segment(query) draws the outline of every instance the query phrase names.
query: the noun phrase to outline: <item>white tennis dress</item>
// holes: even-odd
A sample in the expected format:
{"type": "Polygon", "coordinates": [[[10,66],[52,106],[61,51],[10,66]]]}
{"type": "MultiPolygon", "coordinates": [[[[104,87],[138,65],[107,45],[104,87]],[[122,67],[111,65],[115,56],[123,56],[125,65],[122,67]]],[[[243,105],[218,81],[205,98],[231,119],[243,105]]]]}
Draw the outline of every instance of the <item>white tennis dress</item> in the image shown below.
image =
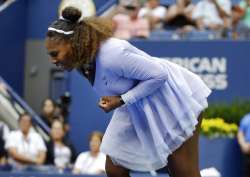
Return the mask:
{"type": "Polygon", "coordinates": [[[185,142],[193,133],[198,122],[197,119],[201,111],[207,107],[207,98],[211,91],[197,75],[180,66],[165,60],[153,57],[136,48],[127,41],[111,38],[102,43],[96,59],[96,73],[93,87],[99,96],[121,95],[125,104],[115,110],[104,136],[101,147],[101,151],[110,156],[115,163],[132,170],[143,171],[155,170],[163,167],[167,165],[167,157],[185,142]]]}

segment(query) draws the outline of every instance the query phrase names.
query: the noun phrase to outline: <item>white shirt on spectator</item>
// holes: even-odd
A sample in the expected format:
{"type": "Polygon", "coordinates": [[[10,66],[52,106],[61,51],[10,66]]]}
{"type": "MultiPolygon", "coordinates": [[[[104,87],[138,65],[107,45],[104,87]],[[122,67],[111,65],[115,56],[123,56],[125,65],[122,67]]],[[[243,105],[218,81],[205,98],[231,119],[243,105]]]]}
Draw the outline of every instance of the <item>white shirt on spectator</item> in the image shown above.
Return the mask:
{"type": "MultiPolygon", "coordinates": [[[[7,149],[12,148],[16,148],[17,152],[30,158],[35,160],[38,154],[42,151],[46,152],[47,150],[44,142],[42,138],[38,133],[30,131],[28,134],[27,138],[24,138],[23,133],[19,130],[15,131],[12,131],[9,135],[6,142],[5,147],[7,149]]],[[[13,159],[10,160],[14,163],[12,164],[19,164],[13,159]]]]}
{"type": "MultiPolygon", "coordinates": [[[[219,14],[219,13],[214,3],[209,0],[203,0],[198,2],[193,11],[193,13],[192,18],[194,19],[203,18],[203,23],[206,25],[204,26],[209,26],[210,24],[223,25],[223,21],[219,14]]],[[[217,0],[217,2],[222,9],[228,14],[230,15],[231,13],[231,1],[229,0],[217,0]]]]}
{"type": "Polygon", "coordinates": [[[54,157],[55,155],[54,162],[57,167],[61,167],[63,168],[67,167],[70,163],[71,157],[72,154],[70,149],[68,148],[70,147],[64,146],[59,146],[55,145],[54,152],[54,157]]]}
{"type": "Polygon", "coordinates": [[[99,154],[95,157],[91,156],[90,152],[84,152],[78,155],[76,162],[74,166],[74,168],[80,170],[81,172],[81,174],[89,174],[93,175],[100,174],[100,173],[105,171],[105,165],[106,157],[103,153],[99,152],[99,154]]]}
{"type": "Polygon", "coordinates": [[[116,28],[114,32],[114,36],[121,39],[129,39],[135,37],[148,37],[150,34],[150,26],[148,20],[143,18],[139,18],[132,20],[131,19],[128,15],[122,14],[118,14],[114,16],[112,20],[115,22],[116,28]]]}
{"type": "Polygon", "coordinates": [[[166,9],[164,6],[160,6],[153,9],[149,9],[151,8],[145,7],[141,8],[138,15],[139,17],[152,16],[157,17],[163,20],[165,18],[167,10],[166,9]]]}

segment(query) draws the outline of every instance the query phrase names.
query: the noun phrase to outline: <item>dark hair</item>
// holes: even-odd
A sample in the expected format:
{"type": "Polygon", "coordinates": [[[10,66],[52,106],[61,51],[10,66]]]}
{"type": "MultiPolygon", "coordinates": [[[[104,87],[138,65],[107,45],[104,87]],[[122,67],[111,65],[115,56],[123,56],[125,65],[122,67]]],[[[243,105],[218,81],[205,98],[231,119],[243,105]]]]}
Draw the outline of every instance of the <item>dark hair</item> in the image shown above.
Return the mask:
{"type": "Polygon", "coordinates": [[[44,107],[46,101],[51,101],[54,107],[56,107],[56,102],[51,98],[46,98],[42,101],[42,105],[40,106],[44,107]]]}
{"type": "MultiPolygon", "coordinates": [[[[86,70],[85,66],[92,65],[101,42],[107,39],[113,35],[113,24],[111,20],[106,19],[99,17],[91,17],[80,20],[82,13],[77,9],[73,7],[66,7],[62,12],[62,18],[59,19],[53,22],[49,27],[66,32],[74,31],[72,34],[68,34],[60,33],[57,31],[49,30],[47,33],[47,39],[51,40],[55,40],[60,42],[62,41],[70,44],[72,48],[73,58],[72,57],[73,63],[73,67],[82,70],[86,70]]],[[[91,72],[82,72],[86,74],[91,72]]]]}
{"type": "Polygon", "coordinates": [[[51,124],[51,129],[54,123],[55,124],[57,122],[59,122],[62,126],[62,127],[65,132],[65,125],[63,121],[64,120],[59,119],[61,118],[55,117],[51,124]]]}
{"type": "MultiPolygon", "coordinates": [[[[81,12],[78,10],[72,7],[68,7],[62,11],[62,17],[52,23],[49,27],[55,28],[56,29],[66,31],[64,32],[72,31],[75,29],[78,24],[79,23],[77,23],[81,16],[81,12]]],[[[68,40],[73,36],[71,35],[66,35],[62,33],[59,33],[55,31],[50,31],[50,29],[47,33],[47,37],[60,40],[68,40]]]]}
{"type": "Polygon", "coordinates": [[[32,118],[30,114],[26,112],[25,112],[21,114],[20,113],[18,121],[19,123],[22,119],[22,118],[27,116],[28,118],[29,116],[32,124],[32,118]]]}
{"type": "Polygon", "coordinates": [[[89,141],[91,141],[91,139],[95,136],[97,136],[100,140],[101,141],[102,141],[103,135],[103,133],[99,131],[95,131],[91,133],[89,137],[89,141]]]}

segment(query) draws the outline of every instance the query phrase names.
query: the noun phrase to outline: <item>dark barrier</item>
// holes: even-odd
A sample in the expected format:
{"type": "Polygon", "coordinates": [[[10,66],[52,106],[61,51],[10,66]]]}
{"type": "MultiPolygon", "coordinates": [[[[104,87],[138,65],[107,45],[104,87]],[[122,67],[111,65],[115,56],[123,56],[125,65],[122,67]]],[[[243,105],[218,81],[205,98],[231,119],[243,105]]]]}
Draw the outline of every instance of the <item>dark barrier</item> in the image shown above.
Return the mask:
{"type": "Polygon", "coordinates": [[[224,138],[219,138],[211,139],[201,136],[200,139],[200,168],[203,169],[207,168],[214,167],[221,173],[222,177],[241,177],[242,167],[242,162],[240,149],[236,139],[224,138]]]}
{"type": "MultiPolygon", "coordinates": [[[[105,177],[105,176],[85,175],[78,175],[62,174],[45,174],[29,173],[0,173],[0,177],[105,177]]],[[[151,175],[147,174],[132,174],[131,177],[152,177],[151,175]]],[[[156,176],[161,177],[169,177],[169,176],[165,174],[166,175],[160,175],[162,174],[156,176]]]]}

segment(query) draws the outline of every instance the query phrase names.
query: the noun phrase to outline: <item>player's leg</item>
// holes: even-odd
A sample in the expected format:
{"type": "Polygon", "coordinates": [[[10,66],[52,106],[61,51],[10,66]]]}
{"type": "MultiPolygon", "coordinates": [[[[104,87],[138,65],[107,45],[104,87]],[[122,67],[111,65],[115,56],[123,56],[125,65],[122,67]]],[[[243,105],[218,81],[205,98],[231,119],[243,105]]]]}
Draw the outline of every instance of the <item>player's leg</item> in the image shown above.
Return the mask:
{"type": "Polygon", "coordinates": [[[172,177],[201,177],[199,169],[199,132],[200,126],[202,119],[201,114],[199,117],[199,124],[198,124],[194,133],[192,137],[187,140],[187,141],[171,155],[169,156],[168,161],[168,165],[171,176],[172,177]]]}
{"type": "Polygon", "coordinates": [[[114,165],[114,164],[108,155],[106,158],[106,173],[108,177],[130,177],[129,172],[129,170],[120,166],[116,165],[114,165]]]}

